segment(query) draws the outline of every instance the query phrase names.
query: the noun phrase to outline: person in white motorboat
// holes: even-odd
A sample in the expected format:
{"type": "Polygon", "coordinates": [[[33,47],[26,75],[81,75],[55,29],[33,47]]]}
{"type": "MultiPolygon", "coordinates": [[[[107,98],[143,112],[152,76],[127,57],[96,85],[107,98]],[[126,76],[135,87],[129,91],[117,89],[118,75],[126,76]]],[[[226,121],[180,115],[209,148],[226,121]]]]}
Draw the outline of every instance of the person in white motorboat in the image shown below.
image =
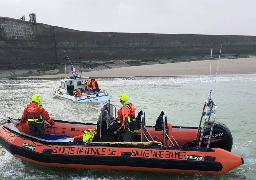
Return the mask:
{"type": "Polygon", "coordinates": [[[97,79],[87,79],[85,85],[85,90],[87,91],[91,91],[91,89],[94,93],[95,91],[98,92],[100,91],[99,85],[97,79]]]}
{"type": "Polygon", "coordinates": [[[92,89],[91,83],[91,79],[87,79],[85,83],[85,91],[88,91],[92,89]]]}
{"type": "Polygon", "coordinates": [[[80,89],[75,89],[73,92],[73,93],[75,97],[79,97],[83,94],[82,93],[80,89]]]}
{"type": "Polygon", "coordinates": [[[91,79],[92,83],[91,82],[92,86],[92,89],[95,93],[95,91],[99,92],[100,91],[99,86],[97,79],[91,79]]]}

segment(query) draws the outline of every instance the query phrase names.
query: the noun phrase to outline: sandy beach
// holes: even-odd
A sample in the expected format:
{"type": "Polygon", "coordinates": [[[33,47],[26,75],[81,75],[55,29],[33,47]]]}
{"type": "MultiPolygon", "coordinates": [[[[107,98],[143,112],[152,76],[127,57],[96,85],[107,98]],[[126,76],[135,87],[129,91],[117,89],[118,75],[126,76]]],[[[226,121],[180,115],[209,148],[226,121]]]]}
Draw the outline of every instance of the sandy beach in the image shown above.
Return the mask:
{"type": "Polygon", "coordinates": [[[100,71],[97,71],[82,73],[82,76],[93,77],[130,77],[153,76],[175,76],[198,75],[209,75],[211,70],[211,74],[216,74],[217,68],[218,66],[218,74],[252,74],[256,73],[256,57],[252,57],[250,58],[231,59],[211,60],[196,61],[188,62],[173,63],[161,64],[149,65],[139,66],[125,67],[112,69],[108,69],[100,71]]]}
{"type": "MultiPolygon", "coordinates": [[[[172,76],[205,75],[210,75],[216,74],[216,70],[218,75],[225,74],[252,74],[256,73],[256,55],[248,58],[230,59],[221,59],[205,60],[186,62],[174,63],[160,64],[137,66],[123,67],[87,72],[82,72],[78,71],[79,76],[84,77],[106,78],[125,77],[151,77],[172,76]],[[218,66],[218,72],[217,70],[218,66]]],[[[53,78],[65,78],[70,76],[70,73],[66,74],[57,74],[36,76],[32,76],[24,77],[21,76],[17,78],[40,78],[44,79],[53,78]]]]}

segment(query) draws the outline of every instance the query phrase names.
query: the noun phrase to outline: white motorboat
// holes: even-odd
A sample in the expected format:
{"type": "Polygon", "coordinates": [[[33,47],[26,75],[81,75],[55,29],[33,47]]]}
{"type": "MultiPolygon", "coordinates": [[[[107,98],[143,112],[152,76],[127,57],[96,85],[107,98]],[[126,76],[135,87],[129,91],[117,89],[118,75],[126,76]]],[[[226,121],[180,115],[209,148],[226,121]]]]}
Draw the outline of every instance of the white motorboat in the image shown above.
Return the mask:
{"type": "Polygon", "coordinates": [[[105,102],[109,100],[109,96],[107,92],[104,90],[92,91],[94,90],[86,90],[86,82],[87,78],[81,78],[77,77],[75,78],[69,78],[61,80],[61,85],[57,88],[54,91],[53,97],[63,98],[73,100],[74,102],[87,103],[100,103],[105,102]],[[74,93],[76,90],[80,92],[81,93],[74,93]]]}

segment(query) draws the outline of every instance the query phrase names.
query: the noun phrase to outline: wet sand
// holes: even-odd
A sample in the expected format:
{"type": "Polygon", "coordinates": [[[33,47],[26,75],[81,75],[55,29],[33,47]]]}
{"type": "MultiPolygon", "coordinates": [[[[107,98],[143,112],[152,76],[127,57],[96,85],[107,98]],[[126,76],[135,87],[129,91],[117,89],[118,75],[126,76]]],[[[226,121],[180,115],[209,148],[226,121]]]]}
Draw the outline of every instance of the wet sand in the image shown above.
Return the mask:
{"type": "MultiPolygon", "coordinates": [[[[206,60],[186,62],[174,63],[161,64],[138,66],[124,67],[109,69],[87,72],[82,72],[82,74],[78,72],[79,76],[86,77],[93,77],[97,78],[110,77],[108,78],[115,77],[151,77],[172,76],[203,75],[212,75],[216,74],[216,70],[218,75],[225,74],[252,74],[256,73],[256,56],[248,58],[230,59],[222,59],[206,60]]],[[[43,79],[52,78],[64,78],[70,76],[70,72],[69,74],[56,74],[52,75],[30,76],[25,78],[45,78],[43,79]]]]}

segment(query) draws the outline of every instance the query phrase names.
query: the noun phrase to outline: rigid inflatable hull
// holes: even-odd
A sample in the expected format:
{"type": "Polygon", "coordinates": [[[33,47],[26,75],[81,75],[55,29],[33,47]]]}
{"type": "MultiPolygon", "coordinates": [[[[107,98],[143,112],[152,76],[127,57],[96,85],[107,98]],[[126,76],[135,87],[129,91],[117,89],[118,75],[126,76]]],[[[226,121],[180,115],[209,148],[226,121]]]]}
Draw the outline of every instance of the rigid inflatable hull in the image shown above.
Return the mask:
{"type": "Polygon", "coordinates": [[[77,168],[88,168],[97,169],[120,170],[143,171],[171,172],[180,173],[191,173],[214,174],[223,174],[242,164],[243,162],[242,158],[228,151],[218,148],[175,147],[161,146],[157,144],[146,145],[142,143],[137,145],[120,143],[82,143],[78,144],[71,142],[58,142],[46,140],[30,136],[24,133],[18,133],[15,128],[17,128],[11,123],[9,123],[4,125],[0,126],[0,143],[11,153],[15,156],[28,161],[38,164],[49,166],[77,168]]]}

